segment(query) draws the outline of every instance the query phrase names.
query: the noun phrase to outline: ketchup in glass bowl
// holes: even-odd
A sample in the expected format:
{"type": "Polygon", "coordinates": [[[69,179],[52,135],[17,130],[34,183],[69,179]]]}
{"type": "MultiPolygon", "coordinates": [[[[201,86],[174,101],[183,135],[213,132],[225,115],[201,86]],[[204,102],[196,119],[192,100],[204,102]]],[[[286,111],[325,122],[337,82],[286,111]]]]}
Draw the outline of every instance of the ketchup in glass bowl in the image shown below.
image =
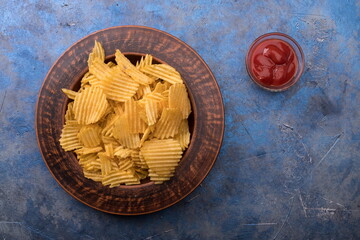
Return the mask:
{"type": "Polygon", "coordinates": [[[246,56],[246,64],[247,70],[252,80],[262,88],[272,91],[282,91],[287,89],[296,83],[300,78],[304,69],[304,57],[303,52],[299,44],[294,39],[287,35],[282,33],[268,33],[257,38],[252,44],[246,56]]]}

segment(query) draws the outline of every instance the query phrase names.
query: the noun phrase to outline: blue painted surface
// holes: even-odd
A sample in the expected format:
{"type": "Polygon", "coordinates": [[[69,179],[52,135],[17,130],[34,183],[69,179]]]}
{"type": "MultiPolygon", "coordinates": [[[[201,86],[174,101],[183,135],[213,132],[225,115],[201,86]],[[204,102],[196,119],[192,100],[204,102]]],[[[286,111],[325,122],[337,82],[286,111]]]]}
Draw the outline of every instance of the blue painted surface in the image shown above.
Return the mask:
{"type": "Polygon", "coordinates": [[[62,1],[28,0],[24,1],[1,1],[0,32],[0,238],[5,239],[360,239],[360,43],[360,1],[308,1],[240,1],[122,1],[62,1]],[[113,216],[92,209],[77,201],[60,188],[47,169],[38,150],[34,127],[34,115],[37,95],[47,71],[64,50],[79,39],[95,31],[108,27],[129,24],[153,27],[170,33],[192,46],[206,61],[216,77],[222,92],[226,111],[226,127],[223,146],[214,168],[199,188],[178,204],[167,209],[150,215],[134,217],[113,216]],[[260,35],[272,31],[280,31],[293,36],[303,48],[306,60],[306,68],[300,82],[286,92],[272,93],[259,89],[248,77],[244,64],[245,54],[252,41],[260,35]]]}

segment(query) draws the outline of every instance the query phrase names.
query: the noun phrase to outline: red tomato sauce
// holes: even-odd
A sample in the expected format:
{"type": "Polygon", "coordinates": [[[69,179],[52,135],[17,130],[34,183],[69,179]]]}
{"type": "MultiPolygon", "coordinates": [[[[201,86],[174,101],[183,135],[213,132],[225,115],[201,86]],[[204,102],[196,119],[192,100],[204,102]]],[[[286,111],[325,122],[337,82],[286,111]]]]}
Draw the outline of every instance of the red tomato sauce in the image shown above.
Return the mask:
{"type": "Polygon", "coordinates": [[[296,73],[298,68],[298,59],[294,50],[288,43],[282,40],[278,39],[270,39],[262,41],[258,46],[256,46],[250,54],[250,64],[249,69],[257,81],[262,85],[266,87],[276,87],[281,86],[287,83],[292,80],[296,73]]]}

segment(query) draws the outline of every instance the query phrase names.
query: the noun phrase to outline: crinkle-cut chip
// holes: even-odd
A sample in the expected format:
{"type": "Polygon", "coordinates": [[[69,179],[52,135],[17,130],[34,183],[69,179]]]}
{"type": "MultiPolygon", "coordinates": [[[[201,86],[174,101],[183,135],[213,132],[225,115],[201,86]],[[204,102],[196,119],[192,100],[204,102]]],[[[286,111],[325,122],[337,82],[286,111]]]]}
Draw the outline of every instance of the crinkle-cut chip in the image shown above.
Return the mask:
{"type": "Polygon", "coordinates": [[[138,91],[136,93],[136,99],[139,100],[141,99],[148,94],[151,93],[151,90],[149,85],[139,85],[138,91]]]}
{"type": "Polygon", "coordinates": [[[153,82],[154,82],[155,78],[151,78],[144,74],[140,71],[132,64],[128,58],[126,58],[117,48],[115,55],[115,60],[120,68],[127,74],[136,82],[140,84],[149,84],[153,82]]]}
{"type": "Polygon", "coordinates": [[[148,65],[151,65],[152,63],[152,59],[153,59],[152,55],[146,54],[145,57],[141,57],[140,63],[139,61],[136,66],[138,70],[139,69],[140,69],[148,65]]]}
{"type": "Polygon", "coordinates": [[[152,76],[157,77],[172,84],[179,83],[183,83],[183,81],[180,74],[172,67],[166,64],[154,64],[146,66],[142,68],[141,67],[141,71],[152,76]]]}
{"type": "Polygon", "coordinates": [[[102,134],[101,138],[103,143],[106,144],[110,143],[113,144],[114,148],[115,148],[120,145],[119,143],[114,137],[110,136],[103,136],[102,134]]]}
{"type": "Polygon", "coordinates": [[[90,85],[93,86],[97,86],[101,87],[101,82],[96,76],[91,74],[87,79],[90,85]]]}
{"type": "Polygon", "coordinates": [[[118,163],[114,160],[118,160],[113,158],[112,157],[111,166],[112,166],[112,170],[119,169],[118,163]]]}
{"type": "Polygon", "coordinates": [[[103,185],[110,185],[110,187],[112,187],[119,186],[120,184],[136,182],[138,183],[139,181],[139,179],[135,176],[131,172],[122,170],[113,170],[115,171],[111,171],[110,173],[103,177],[102,181],[103,185]]]}
{"type": "Polygon", "coordinates": [[[136,68],[135,67],[133,68],[125,69],[124,72],[128,75],[136,82],[140,84],[149,84],[155,81],[156,79],[157,78],[147,76],[147,75],[141,72],[136,68]]]}
{"type": "Polygon", "coordinates": [[[133,81],[129,76],[124,73],[117,67],[113,67],[111,68],[104,63],[96,59],[95,59],[89,69],[90,73],[94,75],[100,80],[102,88],[107,97],[108,98],[117,101],[124,102],[132,97],[136,92],[138,90],[139,84],[133,81]]]}
{"type": "Polygon", "coordinates": [[[135,170],[135,174],[140,180],[144,179],[148,176],[148,172],[144,169],[140,168],[136,168],[135,170]]]}
{"type": "Polygon", "coordinates": [[[78,149],[82,147],[80,142],[77,136],[80,130],[81,126],[82,125],[77,124],[77,122],[73,120],[68,120],[64,127],[63,127],[61,135],[60,140],[59,139],[60,144],[65,151],[69,151],[78,149]]]}
{"type": "Polygon", "coordinates": [[[88,154],[82,155],[77,155],[79,162],[80,165],[83,166],[97,160],[98,159],[97,154],[98,153],[92,153],[88,154]]]}
{"type": "Polygon", "coordinates": [[[117,64],[111,61],[110,60],[107,64],[107,66],[111,68],[117,66],[117,64]]]}
{"type": "Polygon", "coordinates": [[[172,177],[174,176],[174,172],[169,171],[165,171],[167,172],[166,174],[164,170],[163,172],[159,171],[161,172],[157,171],[152,170],[154,169],[149,169],[148,171],[149,173],[149,177],[150,175],[150,174],[154,176],[155,175],[160,175],[164,177],[172,177]]]}
{"type": "Polygon", "coordinates": [[[137,107],[137,112],[140,118],[144,121],[147,126],[148,124],[148,120],[146,115],[145,106],[145,101],[147,100],[141,99],[143,100],[136,101],[137,107]]]}
{"type": "Polygon", "coordinates": [[[166,90],[161,93],[163,97],[168,98],[169,98],[169,89],[166,90]]]}
{"type": "Polygon", "coordinates": [[[82,87],[87,84],[89,84],[88,77],[92,75],[90,72],[86,72],[82,78],[81,81],[81,87],[82,87]]]}
{"type": "Polygon", "coordinates": [[[83,169],[87,171],[101,171],[101,163],[99,158],[98,158],[94,161],[92,161],[82,165],[83,169]]]}
{"type": "Polygon", "coordinates": [[[148,140],[148,139],[150,135],[150,134],[153,130],[154,125],[150,126],[148,126],[143,135],[140,141],[140,146],[142,146],[145,141],[148,140]]]}
{"type": "Polygon", "coordinates": [[[111,100],[108,100],[108,101],[110,105],[113,109],[116,114],[120,116],[121,115],[124,113],[124,104],[123,102],[119,102],[111,100]]]}
{"type": "Polygon", "coordinates": [[[101,133],[102,133],[103,136],[107,136],[111,137],[112,135],[112,131],[115,123],[119,118],[120,116],[116,114],[112,114],[111,116],[108,116],[107,121],[104,126],[101,133]]]}
{"type": "Polygon", "coordinates": [[[99,42],[95,40],[95,43],[91,53],[89,55],[88,62],[88,66],[90,67],[95,59],[99,59],[100,61],[104,62],[105,58],[105,52],[102,46],[99,42]]]}
{"type": "Polygon", "coordinates": [[[144,98],[145,99],[151,99],[156,101],[160,101],[159,102],[164,100],[165,98],[161,93],[155,92],[151,92],[151,93],[146,95],[144,98]]]}
{"type": "Polygon", "coordinates": [[[176,108],[164,108],[161,116],[158,122],[155,127],[154,136],[160,139],[166,139],[164,138],[174,137],[178,132],[179,127],[182,119],[182,116],[180,110],[176,108]]]}
{"type": "Polygon", "coordinates": [[[184,84],[175,84],[170,87],[169,92],[169,108],[179,108],[181,111],[183,119],[189,118],[188,117],[191,112],[191,106],[186,87],[184,84]]]}
{"type": "Polygon", "coordinates": [[[76,96],[76,95],[79,93],[68,89],[62,88],[62,92],[70,99],[74,100],[76,96]]]}
{"type": "Polygon", "coordinates": [[[159,111],[158,102],[154,100],[150,99],[147,99],[145,102],[145,110],[147,118],[147,121],[148,125],[154,125],[157,121],[159,117],[159,111]]]}
{"type": "Polygon", "coordinates": [[[119,117],[119,119],[115,122],[112,135],[124,146],[131,149],[138,148],[140,145],[140,138],[138,133],[130,133],[129,127],[128,116],[127,114],[123,114],[123,115],[119,117]]]}
{"type": "Polygon", "coordinates": [[[91,86],[80,93],[75,97],[73,110],[75,115],[75,117],[79,124],[88,124],[95,123],[100,120],[100,119],[105,113],[108,107],[108,103],[106,97],[101,88],[95,86],[91,86]]]}
{"type": "Polygon", "coordinates": [[[109,158],[114,158],[114,148],[112,143],[107,143],[109,144],[104,144],[105,151],[107,156],[111,157],[109,158]]]}
{"type": "Polygon", "coordinates": [[[89,172],[84,170],[83,173],[84,173],[84,177],[90,179],[94,181],[101,182],[103,178],[104,177],[100,174],[102,173],[96,172],[97,173],[89,172]]]}
{"type": "MultiPolygon", "coordinates": [[[[73,108],[74,102],[70,102],[67,107],[67,109],[65,115],[65,122],[68,122],[70,120],[75,120],[75,116],[73,110],[73,108]]],[[[77,124],[77,121],[76,122],[77,124]]]]}
{"type": "Polygon", "coordinates": [[[112,169],[112,158],[108,156],[107,156],[106,152],[101,152],[97,154],[100,160],[101,166],[101,172],[103,176],[105,176],[109,174],[112,169]]]}
{"type": "Polygon", "coordinates": [[[97,153],[103,150],[103,149],[100,145],[99,147],[95,147],[89,148],[83,147],[79,149],[75,150],[75,153],[79,155],[83,155],[93,153],[97,153]]]}
{"type": "Polygon", "coordinates": [[[124,159],[130,157],[133,151],[133,150],[125,148],[124,148],[121,146],[117,148],[114,151],[114,155],[120,159],[124,159]]]}
{"type": "Polygon", "coordinates": [[[189,147],[188,146],[190,142],[190,134],[189,130],[188,121],[187,119],[183,119],[181,122],[178,133],[174,138],[175,139],[179,142],[182,149],[183,150],[184,150],[189,147]]]}
{"type": "Polygon", "coordinates": [[[169,108],[169,103],[168,98],[164,98],[164,99],[158,102],[159,112],[162,112],[165,108],[169,108]]]}
{"type": "Polygon", "coordinates": [[[137,104],[134,100],[133,98],[132,98],[125,102],[125,113],[128,117],[128,124],[129,132],[132,133],[142,133],[144,132],[146,128],[146,124],[142,119],[139,113],[137,104]]]}
{"type": "Polygon", "coordinates": [[[120,170],[127,170],[135,166],[133,162],[128,158],[124,159],[123,159],[119,161],[118,165],[120,170]]]}
{"type": "Polygon", "coordinates": [[[90,125],[86,125],[81,128],[78,134],[78,139],[79,137],[80,142],[83,146],[88,148],[95,147],[100,145],[101,141],[100,135],[101,129],[97,124],[92,124],[90,125]]]}
{"type": "Polygon", "coordinates": [[[167,90],[168,90],[168,88],[167,84],[159,82],[157,82],[153,91],[151,92],[156,93],[162,93],[167,90]]]}
{"type": "Polygon", "coordinates": [[[102,86],[99,84],[101,84],[100,80],[94,75],[89,72],[87,72],[84,76],[81,81],[81,88],[83,88],[87,87],[91,85],[92,86],[102,86]]]}
{"type": "Polygon", "coordinates": [[[112,75],[110,79],[106,79],[102,81],[102,86],[108,98],[113,100],[115,101],[124,102],[131,98],[131,97],[135,95],[136,91],[138,90],[139,84],[135,82],[128,77],[128,76],[120,74],[119,73],[115,67],[111,69],[112,75]]]}
{"type": "Polygon", "coordinates": [[[170,174],[174,171],[180,160],[182,156],[182,152],[180,144],[176,140],[172,139],[167,139],[161,140],[157,139],[153,139],[149,141],[146,141],[143,145],[140,150],[141,154],[143,157],[149,168],[149,171],[154,172],[158,174],[170,174]]]}
{"type": "Polygon", "coordinates": [[[148,165],[147,167],[145,160],[141,159],[139,150],[133,150],[133,152],[131,154],[131,158],[133,162],[134,162],[136,166],[142,169],[148,169],[148,165]]]}

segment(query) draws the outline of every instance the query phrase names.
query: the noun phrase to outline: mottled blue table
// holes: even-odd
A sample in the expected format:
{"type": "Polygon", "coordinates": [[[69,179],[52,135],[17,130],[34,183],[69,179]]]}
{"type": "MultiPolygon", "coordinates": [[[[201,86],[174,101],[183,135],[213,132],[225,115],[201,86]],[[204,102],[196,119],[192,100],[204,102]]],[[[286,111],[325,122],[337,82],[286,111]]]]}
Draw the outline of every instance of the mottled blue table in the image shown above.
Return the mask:
{"type": "Polygon", "coordinates": [[[51,1],[41,0],[11,1],[0,0],[0,7],[0,235],[0,239],[229,239],[360,239],[360,28],[360,1],[312,1],[308,0],[276,1],[127,1],[123,2],[105,1],[51,1]],[[37,145],[34,127],[35,106],[39,89],[48,70],[62,52],[79,39],[97,30],[117,25],[144,25],[168,32],[192,46],[208,64],[218,81],[223,97],[226,113],[226,127],[222,149],[214,167],[201,186],[185,199],[170,208],[148,215],[133,217],[114,216],[97,211],[75,200],[57,184],[44,164],[37,145]],[[244,57],[251,42],[260,35],[272,31],[284,32],[295,38],[303,48],[306,60],[305,71],[300,81],[289,90],[281,93],[270,93],[259,88],[248,77],[244,64],[244,57]]]}

